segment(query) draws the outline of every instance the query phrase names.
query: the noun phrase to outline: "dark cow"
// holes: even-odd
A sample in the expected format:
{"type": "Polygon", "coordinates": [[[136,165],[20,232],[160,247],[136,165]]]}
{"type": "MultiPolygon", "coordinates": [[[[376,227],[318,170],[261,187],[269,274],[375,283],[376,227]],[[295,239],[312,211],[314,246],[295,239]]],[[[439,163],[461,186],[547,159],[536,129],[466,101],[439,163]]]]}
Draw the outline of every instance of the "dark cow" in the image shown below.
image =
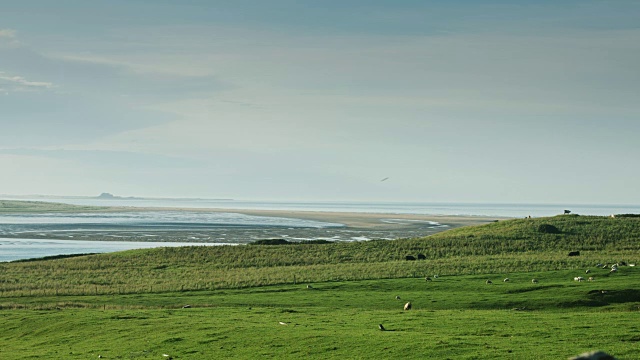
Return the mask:
{"type": "Polygon", "coordinates": [[[426,258],[427,257],[423,254],[418,254],[417,258],[419,259],[417,260],[425,260],[426,258]]]}
{"type": "Polygon", "coordinates": [[[416,258],[414,256],[408,255],[404,258],[407,260],[410,261],[416,260],[416,258]]]}
{"type": "Polygon", "coordinates": [[[568,256],[580,256],[580,252],[578,251],[572,251],[568,253],[568,256]]]}
{"type": "Polygon", "coordinates": [[[564,214],[569,214],[572,212],[569,210],[564,210],[564,214]]]}

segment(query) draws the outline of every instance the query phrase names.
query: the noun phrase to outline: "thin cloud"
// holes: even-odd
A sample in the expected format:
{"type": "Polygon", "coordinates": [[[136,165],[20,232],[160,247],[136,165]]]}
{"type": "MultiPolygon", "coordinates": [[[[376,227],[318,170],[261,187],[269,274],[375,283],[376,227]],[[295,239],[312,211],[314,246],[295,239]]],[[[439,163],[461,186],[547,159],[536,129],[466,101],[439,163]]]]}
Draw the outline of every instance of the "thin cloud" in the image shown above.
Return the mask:
{"type": "Polygon", "coordinates": [[[0,38],[4,38],[13,39],[15,38],[16,31],[11,29],[0,29],[0,38]]]}
{"type": "Polygon", "coordinates": [[[8,75],[3,72],[0,72],[0,85],[5,92],[14,91],[30,91],[44,89],[50,89],[55,87],[53,83],[48,82],[36,81],[32,81],[28,80],[23,77],[19,76],[14,76],[8,75]]]}

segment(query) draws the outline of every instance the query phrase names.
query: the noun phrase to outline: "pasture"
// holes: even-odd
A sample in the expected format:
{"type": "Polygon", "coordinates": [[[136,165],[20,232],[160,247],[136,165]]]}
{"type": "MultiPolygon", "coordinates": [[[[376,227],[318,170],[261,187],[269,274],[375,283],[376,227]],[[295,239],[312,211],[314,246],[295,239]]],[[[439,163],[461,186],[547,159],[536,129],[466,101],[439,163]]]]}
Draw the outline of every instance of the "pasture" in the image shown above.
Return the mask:
{"type": "Polygon", "coordinates": [[[640,220],[635,217],[558,216],[551,218],[508,220],[481,226],[456,229],[424,238],[353,243],[172,248],[0,264],[0,358],[104,359],[325,358],[562,359],[590,350],[601,349],[621,359],[636,359],[640,336],[640,268],[633,266],[640,256],[640,220]],[[406,261],[405,256],[423,254],[426,260],[406,261]],[[577,276],[594,277],[594,281],[573,281],[577,276]],[[610,273],[611,263],[627,264],[610,273]],[[402,311],[405,302],[412,302],[412,310],[402,311]],[[568,257],[568,252],[580,250],[580,255],[568,257]]]}

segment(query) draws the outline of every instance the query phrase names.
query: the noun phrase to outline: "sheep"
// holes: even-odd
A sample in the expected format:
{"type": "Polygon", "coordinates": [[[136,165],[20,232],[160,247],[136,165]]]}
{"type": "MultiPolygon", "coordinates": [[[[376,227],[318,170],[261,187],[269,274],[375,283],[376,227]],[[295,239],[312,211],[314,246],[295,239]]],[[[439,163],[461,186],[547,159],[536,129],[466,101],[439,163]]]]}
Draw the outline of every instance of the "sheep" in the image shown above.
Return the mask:
{"type": "Polygon", "coordinates": [[[307,285],[306,288],[309,289],[313,289],[312,285],[307,285]]]}
{"type": "Polygon", "coordinates": [[[436,274],[433,276],[435,279],[439,278],[439,275],[436,274]]]}
{"type": "Polygon", "coordinates": [[[386,330],[382,324],[378,324],[380,325],[378,326],[381,331],[385,331],[386,330]]]}
{"type": "Polygon", "coordinates": [[[600,268],[604,265],[602,263],[598,263],[596,266],[596,267],[600,268]]]}
{"type": "Polygon", "coordinates": [[[511,280],[508,278],[506,278],[502,281],[504,282],[508,282],[511,280]]]}
{"type": "Polygon", "coordinates": [[[575,277],[574,280],[575,281],[581,282],[584,281],[584,278],[580,276],[579,277],[575,277]]]}
{"type": "Polygon", "coordinates": [[[612,267],[610,271],[610,273],[612,273],[617,272],[617,268],[612,267]]]}
{"type": "Polygon", "coordinates": [[[539,283],[538,282],[538,280],[534,278],[533,280],[532,278],[532,283],[535,284],[539,283]]]}
{"type": "Polygon", "coordinates": [[[396,300],[400,300],[401,299],[400,296],[396,296],[395,298],[396,300]]]}
{"type": "Polygon", "coordinates": [[[592,276],[587,279],[589,281],[593,281],[596,279],[592,276]]]}
{"type": "Polygon", "coordinates": [[[584,353],[574,357],[569,358],[569,360],[615,360],[615,357],[612,356],[604,352],[600,351],[594,351],[590,352],[584,353]]]}
{"type": "Polygon", "coordinates": [[[633,267],[637,266],[636,265],[635,263],[629,263],[628,266],[633,267]]]}
{"type": "Polygon", "coordinates": [[[425,280],[427,281],[431,281],[433,280],[429,277],[425,277],[425,280]]]}
{"type": "Polygon", "coordinates": [[[591,272],[590,269],[588,269],[584,272],[587,274],[589,274],[591,272]]]}
{"type": "Polygon", "coordinates": [[[492,284],[492,281],[490,280],[486,280],[486,284],[492,284]]]}
{"type": "Polygon", "coordinates": [[[407,310],[411,310],[412,306],[411,302],[407,302],[404,306],[404,310],[407,311],[407,310]]]}

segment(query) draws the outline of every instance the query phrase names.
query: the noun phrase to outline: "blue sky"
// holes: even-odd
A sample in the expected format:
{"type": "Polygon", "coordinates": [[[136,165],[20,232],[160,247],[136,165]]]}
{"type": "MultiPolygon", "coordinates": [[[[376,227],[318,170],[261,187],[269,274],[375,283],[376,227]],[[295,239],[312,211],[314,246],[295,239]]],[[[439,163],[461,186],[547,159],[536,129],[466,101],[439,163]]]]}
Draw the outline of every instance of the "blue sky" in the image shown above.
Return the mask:
{"type": "Polygon", "coordinates": [[[640,3],[633,1],[183,1],[24,1],[3,2],[0,22],[0,194],[96,195],[104,191],[126,196],[234,198],[241,199],[455,202],[640,203],[639,169],[640,99],[640,3]]]}

